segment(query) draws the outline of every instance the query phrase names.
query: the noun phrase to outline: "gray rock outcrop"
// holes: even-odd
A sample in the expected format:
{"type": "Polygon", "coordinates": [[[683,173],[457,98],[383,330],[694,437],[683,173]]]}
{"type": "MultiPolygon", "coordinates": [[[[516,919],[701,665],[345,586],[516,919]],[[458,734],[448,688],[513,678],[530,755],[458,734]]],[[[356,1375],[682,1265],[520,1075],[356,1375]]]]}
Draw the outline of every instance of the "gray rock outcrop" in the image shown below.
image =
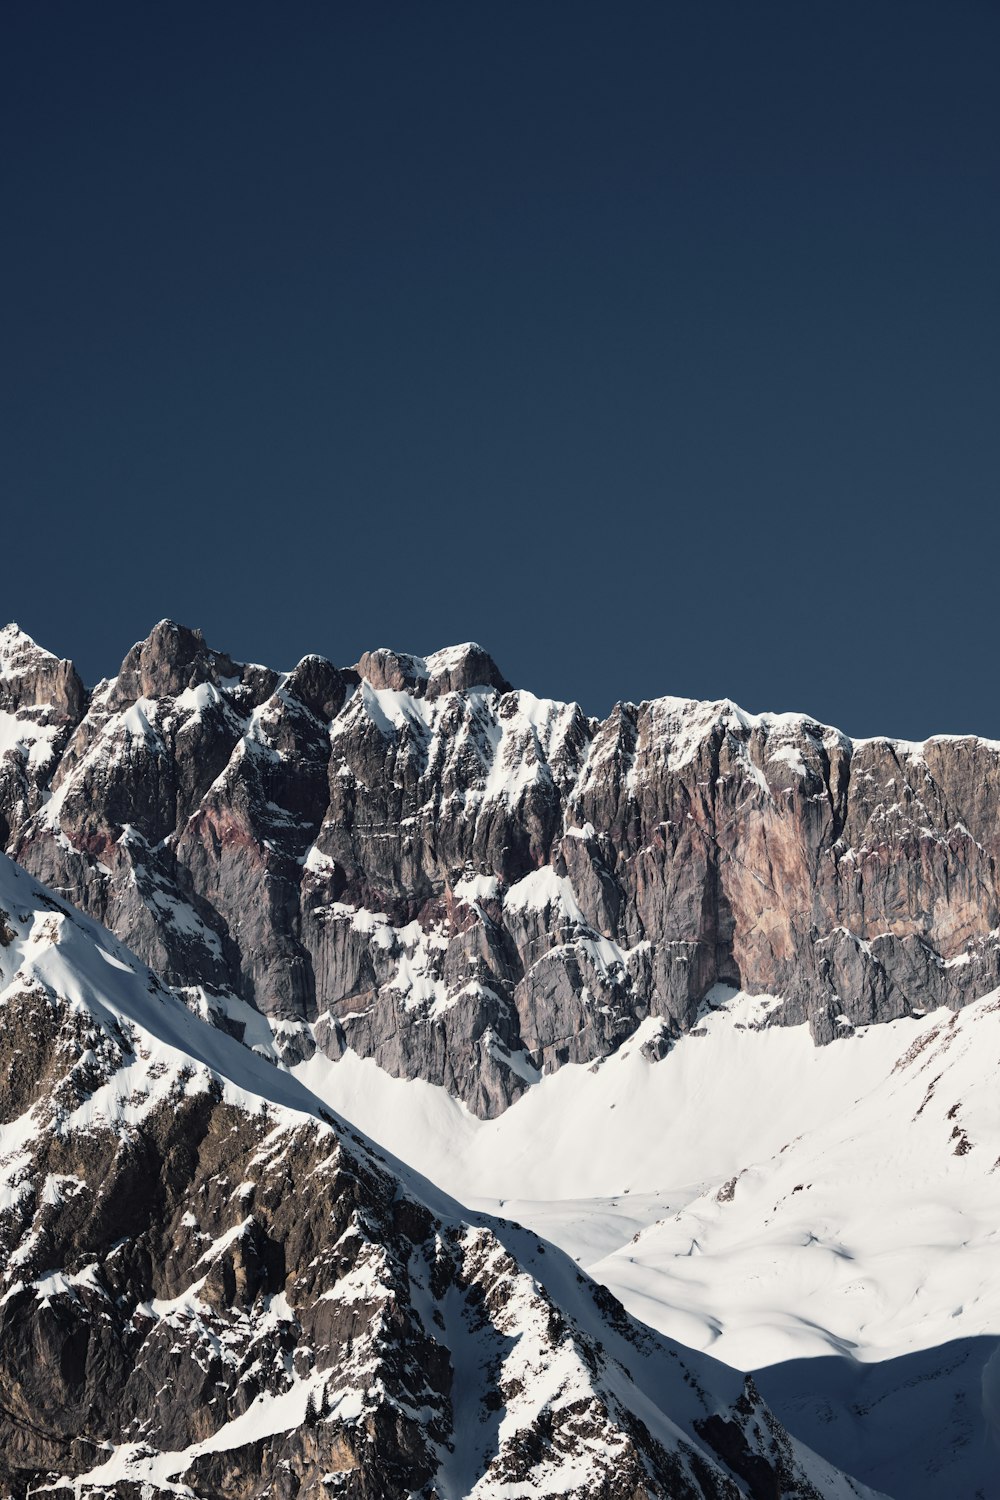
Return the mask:
{"type": "Polygon", "coordinates": [[[918,745],[883,739],[856,741],[803,715],[749,715],[730,703],[671,699],[620,705],[601,723],[578,708],[513,690],[480,646],[453,647],[424,658],[380,648],[344,669],[311,655],[287,674],[232,662],[195,632],[165,621],[129,652],[116,678],[85,695],[74,672],[9,628],[4,634],[5,753],[0,761],[0,819],[8,851],[41,879],[111,928],[198,1008],[241,1035],[248,1005],[268,1018],[278,1050],[292,1061],[318,1046],[334,1057],[349,1047],[400,1077],[420,1077],[447,1088],[483,1117],[502,1111],[546,1070],[602,1057],[653,1016],[666,1040],[690,1028],[717,983],[780,997],[774,1024],[808,1022],[817,1042],[940,1004],[956,1007],[1000,984],[1000,746],[974,737],[939,737],[918,745]]]}

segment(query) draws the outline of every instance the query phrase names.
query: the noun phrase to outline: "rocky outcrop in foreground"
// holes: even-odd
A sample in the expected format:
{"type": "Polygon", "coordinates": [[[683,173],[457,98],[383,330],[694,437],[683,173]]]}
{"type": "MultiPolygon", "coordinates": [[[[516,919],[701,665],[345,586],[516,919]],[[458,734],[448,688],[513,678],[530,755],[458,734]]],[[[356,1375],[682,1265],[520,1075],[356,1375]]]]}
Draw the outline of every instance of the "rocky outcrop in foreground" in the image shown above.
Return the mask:
{"type": "Polygon", "coordinates": [[[288,1075],[194,1016],[127,948],[0,858],[0,1494],[104,1500],[146,1500],[179,1493],[200,1500],[340,1496],[358,1500],[447,1500],[561,1496],[571,1500],[737,1500],[741,1496],[836,1500],[869,1494],[794,1442],[743,1377],[649,1333],[552,1246],[505,1222],[471,1215],[373,1150],[288,1075]]]}
{"type": "Polygon", "coordinates": [[[0,826],[8,852],[49,885],[110,927],[206,1017],[291,1063],[318,1047],[334,1059],[349,1047],[396,1075],[439,1083],[484,1117],[500,1112],[547,1070],[606,1056],[651,1015],[661,1022],[654,1053],[691,1026],[717,983],[781,997],[774,1024],[807,1022],[821,1044],[859,1027],[945,1004],[956,1007],[1000,984],[1000,745],[973,738],[939,737],[918,745],[882,739],[856,741],[803,715],[748,715],[734,705],[668,698],[617,706],[606,721],[510,687],[485,652],[469,644],[423,658],[378,649],[345,670],[312,655],[285,674],[231,660],[193,631],[164,620],[128,654],[117,676],[86,693],[75,672],[10,626],[0,636],[0,826]]]}

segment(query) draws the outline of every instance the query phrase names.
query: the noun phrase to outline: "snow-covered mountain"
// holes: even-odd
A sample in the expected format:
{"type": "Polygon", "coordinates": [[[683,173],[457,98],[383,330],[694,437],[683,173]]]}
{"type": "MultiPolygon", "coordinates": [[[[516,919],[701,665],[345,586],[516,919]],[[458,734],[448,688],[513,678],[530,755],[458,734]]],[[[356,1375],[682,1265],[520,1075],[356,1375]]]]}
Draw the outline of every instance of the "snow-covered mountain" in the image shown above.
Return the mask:
{"type": "Polygon", "coordinates": [[[126,948],[0,856],[0,1480],[12,1497],[347,1496],[374,1499],[543,1496],[725,1500],[776,1493],[804,1500],[873,1496],[790,1437],[749,1381],[650,1332],[553,1246],[508,1221],[464,1212],[438,1189],[372,1148],[295,1079],[196,1017],[126,948]]]}
{"type": "Polygon", "coordinates": [[[973,738],[856,741],[803,715],[749,715],[732,704],[670,699],[618,706],[603,724],[570,706],[513,690],[480,647],[456,647],[422,658],[380,649],[346,669],[309,656],[288,674],[233,662],[187,629],[162,621],[112,678],[87,693],[73,670],[11,627],[0,633],[0,826],[9,852],[57,893],[108,925],[199,1018],[260,1055],[261,1077],[290,1079],[474,1212],[504,1216],[534,1231],[510,1251],[520,1265],[542,1238],[608,1287],[634,1315],[671,1338],[755,1374],[776,1411],[834,1464],[899,1500],[999,1496],[998,1410],[1000,1117],[993,1102],[1000,1026],[1000,745],[973,738]]]}

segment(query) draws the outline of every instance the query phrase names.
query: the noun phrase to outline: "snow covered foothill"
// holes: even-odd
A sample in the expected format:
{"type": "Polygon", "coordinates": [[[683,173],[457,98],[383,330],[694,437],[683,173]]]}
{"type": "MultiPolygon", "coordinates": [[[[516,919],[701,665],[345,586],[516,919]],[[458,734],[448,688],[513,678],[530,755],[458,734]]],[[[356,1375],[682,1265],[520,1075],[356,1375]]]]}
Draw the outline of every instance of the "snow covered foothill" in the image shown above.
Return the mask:
{"type": "Polygon", "coordinates": [[[694,1198],[701,1186],[719,1182],[840,1110],[883,1075],[899,1053],[902,1033],[883,1026],[845,1039],[834,1048],[816,1049],[805,1028],[769,1027],[764,1023],[774,1002],[767,997],[738,996],[720,989],[721,1009],[708,1008],[694,1035],[679,1039],[660,1063],[648,1060],[643,1045],[660,1033],[661,1022],[648,1018],[616,1053],[596,1064],[563,1066],[496,1119],[482,1122],[442,1090],[424,1082],[392,1079],[373,1062],[348,1053],[335,1064],[318,1055],[295,1071],[346,1117],[461,1199],[587,1200],[674,1192],[677,1183],[694,1198]],[[764,1102],[760,1089],[764,1079],[789,1082],[764,1102]]]}
{"type": "MultiPolygon", "coordinates": [[[[1000,1332],[1000,1172],[1000,1100],[993,1082],[1000,1063],[1000,991],[957,1013],[941,1010],[921,1019],[875,1028],[816,1052],[820,1067],[840,1046],[875,1052],[896,1043],[881,1077],[809,1127],[803,1100],[797,1134],[776,1153],[747,1160],[733,1181],[711,1187],[669,1220],[643,1232],[637,1242],[594,1269],[619,1294],[627,1283],[646,1309],[646,1319],[680,1337],[674,1317],[682,1317],[688,1342],[700,1344],[741,1367],[848,1349],[870,1359],[890,1358],[960,1337],[1000,1332]],[[728,1277],[706,1278],[705,1260],[728,1267],[728,1277]],[[703,1335],[691,1337],[699,1319],[703,1335]]],[[[791,1075],[780,1087],[797,1093],[809,1084],[791,1075]]]]}
{"type": "Polygon", "coordinates": [[[480,1121],[443,1091],[421,1081],[398,1081],[349,1053],[334,1066],[318,1055],[297,1070],[309,1086],[359,1126],[467,1204],[509,1215],[562,1247],[643,1321],[740,1369],[757,1369],[769,1400],[835,1461],[903,1500],[933,1500],[945,1493],[973,1495],[996,1455],[984,1436],[996,1417],[996,1364],[981,1373],[1000,1331],[1000,991],[965,1008],[853,1031],[824,1048],[815,1047],[806,1028],[767,1026],[773,1000],[719,990],[694,1029],[654,1063],[642,1047],[658,1023],[648,1020],[619,1051],[596,1066],[569,1065],[542,1081],[495,1121],[480,1121]],[[917,1446],[906,1435],[911,1360],[929,1397],[917,1446]],[[934,1451],[950,1491],[916,1479],[934,1451]],[[828,1412],[823,1422],[805,1420],[816,1409],[828,1412]]]}
{"type": "Polygon", "coordinates": [[[894,1358],[868,1362],[843,1355],[793,1360],[756,1372],[755,1380],[770,1405],[806,1441],[840,1464],[851,1461],[852,1471],[897,1500],[995,1500],[1000,1463],[1000,1442],[981,1408],[1000,1345],[994,1337],[966,1338],[894,1358]]]}

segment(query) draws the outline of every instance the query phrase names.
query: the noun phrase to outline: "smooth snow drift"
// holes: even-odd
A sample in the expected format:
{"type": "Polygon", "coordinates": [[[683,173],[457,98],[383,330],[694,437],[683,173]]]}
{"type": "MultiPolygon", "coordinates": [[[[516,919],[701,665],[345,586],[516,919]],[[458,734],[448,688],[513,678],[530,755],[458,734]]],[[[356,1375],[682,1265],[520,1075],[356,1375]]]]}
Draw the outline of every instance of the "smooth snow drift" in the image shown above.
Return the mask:
{"type": "MultiPolygon", "coordinates": [[[[825,1383],[842,1384],[843,1355],[852,1367],[880,1364],[886,1389],[849,1430],[829,1419],[828,1456],[903,1500],[922,1495],[977,1495],[999,1461],[988,1430],[997,1420],[995,1357],[983,1374],[1000,1329],[1000,991],[965,1008],[862,1029],[824,1048],[814,1047],[807,1028],[767,1027],[772,1001],[716,991],[699,1026],[656,1063],[641,1055],[646,1025],[618,1052],[594,1067],[565,1066],[497,1119],[484,1122],[428,1083],[397,1081],[351,1054],[335,1064],[318,1055],[296,1070],[303,1081],[358,1126],[464,1202],[513,1216],[559,1245],[614,1291],[631,1312],[668,1335],[744,1369],[797,1363],[794,1385],[763,1384],[776,1407],[816,1379],[795,1418],[821,1397],[825,1383]],[[937,1394],[916,1438],[894,1390],[920,1355],[920,1380],[937,1394]],[[890,1426],[866,1470],[857,1455],[884,1417],[890,1426]],[[921,1477],[935,1448],[944,1467],[933,1481],[921,1477]],[[962,1346],[964,1357],[936,1360],[926,1352],[962,1346]]],[[[808,1439],[822,1450],[823,1424],[808,1439]]]]}

